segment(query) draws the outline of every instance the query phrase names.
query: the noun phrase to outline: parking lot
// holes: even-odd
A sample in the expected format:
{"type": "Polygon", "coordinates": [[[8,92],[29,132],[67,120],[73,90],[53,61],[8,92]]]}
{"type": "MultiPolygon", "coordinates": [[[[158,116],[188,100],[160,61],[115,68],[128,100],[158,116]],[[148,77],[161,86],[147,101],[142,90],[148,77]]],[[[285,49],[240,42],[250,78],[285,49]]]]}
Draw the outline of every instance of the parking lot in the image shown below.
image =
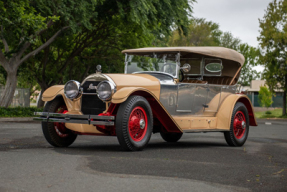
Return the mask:
{"type": "Polygon", "coordinates": [[[158,133],[153,135],[147,148],[140,152],[125,152],[121,150],[116,137],[85,136],[79,136],[74,144],[67,148],[53,148],[45,140],[42,134],[40,123],[28,122],[17,123],[7,122],[0,122],[0,191],[124,191],[235,191],[287,191],[287,121],[269,121],[261,120],[258,127],[251,127],[248,140],[243,147],[236,148],[227,146],[222,133],[195,133],[184,134],[182,138],[178,143],[172,144],[164,142],[158,133]]]}

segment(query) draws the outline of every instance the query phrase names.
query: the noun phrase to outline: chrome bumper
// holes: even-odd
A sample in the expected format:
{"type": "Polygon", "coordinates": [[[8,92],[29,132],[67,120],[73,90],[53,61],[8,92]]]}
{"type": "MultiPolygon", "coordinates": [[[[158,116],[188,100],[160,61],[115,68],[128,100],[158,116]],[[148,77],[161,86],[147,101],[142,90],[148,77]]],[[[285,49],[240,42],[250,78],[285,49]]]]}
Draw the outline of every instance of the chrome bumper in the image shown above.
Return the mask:
{"type": "Polygon", "coordinates": [[[108,116],[88,115],[82,115],[64,114],[58,113],[40,112],[34,112],[34,114],[35,116],[39,116],[41,117],[34,117],[33,120],[39,121],[54,122],[69,123],[84,124],[101,125],[110,126],[114,126],[114,122],[115,118],[114,116],[108,116]]]}

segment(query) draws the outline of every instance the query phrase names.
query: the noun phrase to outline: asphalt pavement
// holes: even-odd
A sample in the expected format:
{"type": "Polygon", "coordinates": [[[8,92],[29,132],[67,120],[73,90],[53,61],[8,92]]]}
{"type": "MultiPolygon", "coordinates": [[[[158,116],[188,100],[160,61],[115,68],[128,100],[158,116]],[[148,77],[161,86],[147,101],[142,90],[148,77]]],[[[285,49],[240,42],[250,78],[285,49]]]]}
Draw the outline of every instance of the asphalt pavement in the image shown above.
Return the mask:
{"type": "Polygon", "coordinates": [[[67,148],[53,148],[44,139],[41,129],[41,124],[30,122],[0,122],[0,191],[114,191],[172,191],[221,191],[287,191],[287,121],[262,120],[257,127],[250,127],[249,138],[243,147],[228,147],[222,133],[192,133],[184,134],[181,140],[177,143],[172,144],[164,142],[158,133],[153,135],[149,144],[144,151],[136,152],[125,152],[121,150],[116,137],[94,136],[79,136],[74,144],[67,148]]]}

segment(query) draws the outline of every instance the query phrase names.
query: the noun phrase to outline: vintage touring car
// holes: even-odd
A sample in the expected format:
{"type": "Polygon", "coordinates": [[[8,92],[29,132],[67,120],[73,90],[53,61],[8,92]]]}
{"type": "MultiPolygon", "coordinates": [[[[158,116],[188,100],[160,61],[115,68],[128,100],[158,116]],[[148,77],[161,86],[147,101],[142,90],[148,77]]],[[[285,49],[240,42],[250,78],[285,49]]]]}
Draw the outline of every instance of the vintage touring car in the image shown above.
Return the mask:
{"type": "Polygon", "coordinates": [[[240,87],[237,83],[244,60],[244,56],[233,50],[220,47],[162,47],[160,48],[147,48],[131,49],[122,51],[125,56],[125,65],[124,74],[102,74],[100,65],[97,66],[97,72],[88,76],[82,83],[72,80],[63,85],[52,86],[45,91],[42,97],[46,104],[43,112],[37,112],[34,119],[42,121],[42,129],[47,142],[56,147],[66,147],[72,144],[78,135],[97,135],[116,136],[123,150],[142,150],[148,143],[152,134],[159,132],[162,138],[168,142],[177,142],[181,137],[183,133],[206,132],[223,132],[227,144],[231,146],[243,146],[248,136],[249,126],[257,126],[252,105],[247,96],[239,93],[240,87]]]}

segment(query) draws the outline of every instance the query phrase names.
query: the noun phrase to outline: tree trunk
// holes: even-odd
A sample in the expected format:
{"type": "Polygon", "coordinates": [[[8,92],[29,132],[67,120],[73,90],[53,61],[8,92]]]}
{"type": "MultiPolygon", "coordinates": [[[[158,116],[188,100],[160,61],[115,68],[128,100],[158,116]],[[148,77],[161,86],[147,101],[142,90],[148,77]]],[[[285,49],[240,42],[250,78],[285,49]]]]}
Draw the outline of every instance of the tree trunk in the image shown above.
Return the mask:
{"type": "Polygon", "coordinates": [[[10,106],[12,102],[14,95],[15,90],[17,85],[17,70],[14,72],[7,72],[7,76],[5,88],[3,94],[1,96],[0,103],[0,107],[6,107],[6,108],[10,106]]]}
{"type": "Polygon", "coordinates": [[[44,107],[45,102],[42,100],[42,94],[43,94],[45,90],[42,89],[39,95],[39,98],[37,104],[37,108],[41,108],[44,107]]]}

